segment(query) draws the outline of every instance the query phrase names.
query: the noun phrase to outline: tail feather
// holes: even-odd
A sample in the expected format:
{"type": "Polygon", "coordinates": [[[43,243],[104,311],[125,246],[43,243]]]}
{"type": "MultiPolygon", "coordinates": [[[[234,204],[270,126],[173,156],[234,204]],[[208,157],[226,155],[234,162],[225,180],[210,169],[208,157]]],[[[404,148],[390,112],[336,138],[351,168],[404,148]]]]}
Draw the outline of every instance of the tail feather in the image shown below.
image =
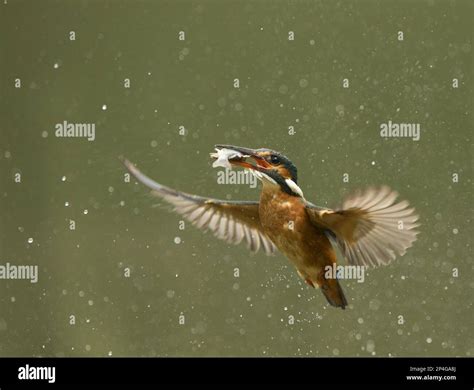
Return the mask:
{"type": "Polygon", "coordinates": [[[336,307],[341,307],[343,310],[348,305],[347,300],[340,284],[337,279],[328,280],[321,286],[321,290],[326,298],[329,304],[336,307]]]}

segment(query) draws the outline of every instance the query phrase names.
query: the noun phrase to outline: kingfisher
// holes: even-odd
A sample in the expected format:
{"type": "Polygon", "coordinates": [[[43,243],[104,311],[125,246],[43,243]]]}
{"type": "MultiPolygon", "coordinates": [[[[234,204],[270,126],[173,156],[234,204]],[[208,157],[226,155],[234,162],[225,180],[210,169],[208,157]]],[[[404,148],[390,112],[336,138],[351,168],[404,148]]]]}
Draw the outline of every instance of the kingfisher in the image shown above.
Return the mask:
{"type": "Polygon", "coordinates": [[[337,258],[337,247],[350,266],[373,268],[388,264],[398,256],[402,256],[417,238],[418,216],[407,201],[397,201],[398,194],[386,186],[372,187],[356,192],[345,198],[340,207],[334,209],[318,206],[306,200],[298,182],[297,167],[282,153],[266,148],[254,149],[230,145],[215,145],[217,153],[211,155],[215,161],[225,159],[226,164],[248,170],[262,182],[262,188],[259,201],[245,201],[221,200],[184,193],[158,183],[144,174],[128,160],[122,160],[129,172],[140,182],[151,189],[153,194],[174,206],[174,210],[200,229],[211,232],[218,238],[234,244],[245,242],[250,250],[254,252],[261,250],[268,255],[273,255],[278,251],[284,254],[294,266],[299,276],[312,288],[320,288],[330,305],[344,309],[348,304],[338,278],[333,275],[328,277],[328,267],[335,269],[337,258]]]}

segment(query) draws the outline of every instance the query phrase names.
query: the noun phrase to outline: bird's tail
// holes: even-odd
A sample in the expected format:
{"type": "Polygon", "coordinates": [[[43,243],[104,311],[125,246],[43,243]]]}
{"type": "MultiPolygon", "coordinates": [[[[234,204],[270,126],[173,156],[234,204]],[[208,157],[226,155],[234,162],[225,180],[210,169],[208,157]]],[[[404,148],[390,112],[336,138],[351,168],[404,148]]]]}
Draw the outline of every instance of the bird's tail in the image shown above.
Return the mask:
{"type": "Polygon", "coordinates": [[[321,290],[326,298],[330,305],[344,309],[348,305],[346,298],[339,282],[337,279],[325,279],[321,286],[321,290]]]}

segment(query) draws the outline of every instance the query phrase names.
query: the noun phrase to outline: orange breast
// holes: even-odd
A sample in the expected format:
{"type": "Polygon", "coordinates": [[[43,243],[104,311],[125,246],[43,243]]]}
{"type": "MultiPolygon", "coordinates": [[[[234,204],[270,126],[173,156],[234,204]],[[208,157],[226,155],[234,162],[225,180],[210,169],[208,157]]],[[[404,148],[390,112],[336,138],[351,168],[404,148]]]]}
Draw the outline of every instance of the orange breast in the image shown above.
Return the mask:
{"type": "Polygon", "coordinates": [[[297,268],[305,274],[312,273],[335,261],[335,253],[330,242],[323,231],[314,226],[310,221],[305,209],[305,206],[302,199],[285,193],[275,186],[264,186],[260,200],[259,212],[262,225],[265,232],[278,248],[283,253],[292,261],[297,268]],[[313,268],[313,272],[310,272],[309,268],[313,268]]]}

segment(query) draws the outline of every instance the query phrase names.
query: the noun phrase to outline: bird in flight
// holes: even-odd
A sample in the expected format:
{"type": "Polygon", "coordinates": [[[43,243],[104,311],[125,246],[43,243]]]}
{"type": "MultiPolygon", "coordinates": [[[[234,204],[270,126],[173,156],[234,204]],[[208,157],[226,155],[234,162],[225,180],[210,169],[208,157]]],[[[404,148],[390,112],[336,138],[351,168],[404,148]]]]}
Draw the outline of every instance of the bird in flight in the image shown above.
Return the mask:
{"type": "Polygon", "coordinates": [[[303,280],[311,287],[319,287],[330,305],[344,309],[348,303],[337,277],[328,278],[325,271],[336,264],[336,246],[351,266],[374,267],[388,264],[398,256],[402,256],[415,240],[418,233],[416,229],[418,217],[407,201],[396,201],[398,194],[385,186],[357,192],[346,198],[339,209],[320,207],[306,200],[298,184],[297,168],[287,157],[276,151],[264,148],[254,149],[229,145],[216,145],[216,153],[211,154],[215,161],[214,166],[228,166],[246,168],[262,182],[262,189],[259,201],[237,201],[221,200],[184,193],[160,184],[143,174],[129,160],[124,160],[125,166],[136,179],[151,189],[152,193],[174,206],[174,210],[200,229],[210,231],[218,238],[234,244],[245,242],[250,250],[255,252],[261,249],[269,256],[278,250],[288,257],[303,280]]]}

